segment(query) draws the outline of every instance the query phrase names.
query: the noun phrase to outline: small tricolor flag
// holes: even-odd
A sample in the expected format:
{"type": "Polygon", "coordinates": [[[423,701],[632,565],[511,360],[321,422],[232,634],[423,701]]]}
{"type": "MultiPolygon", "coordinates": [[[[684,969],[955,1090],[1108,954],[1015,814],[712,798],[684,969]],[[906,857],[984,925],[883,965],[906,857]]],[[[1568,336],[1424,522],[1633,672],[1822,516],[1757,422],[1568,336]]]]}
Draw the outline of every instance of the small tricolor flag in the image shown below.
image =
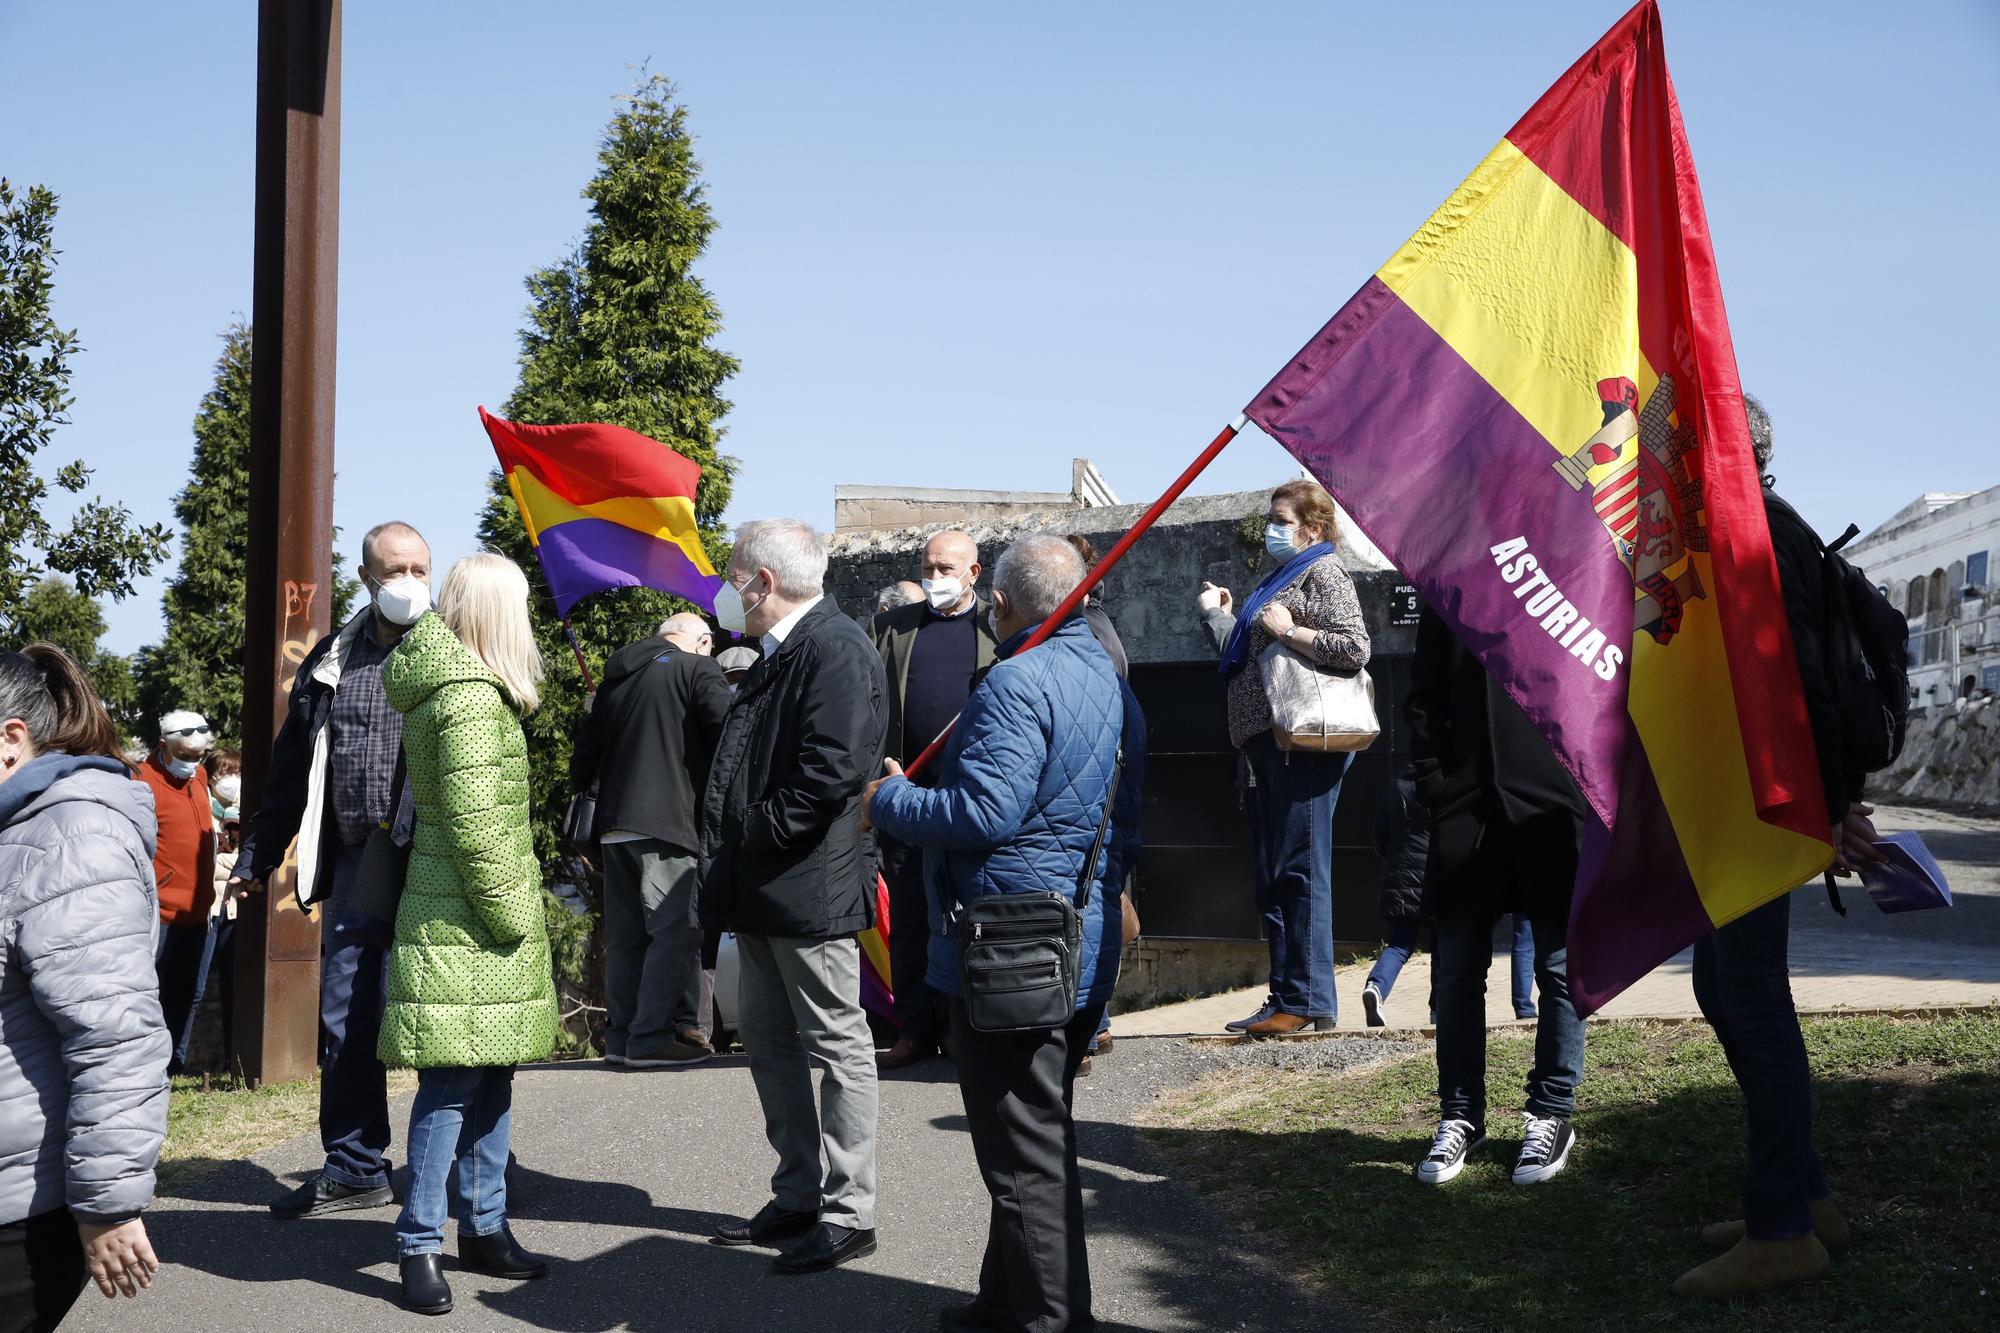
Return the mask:
{"type": "Polygon", "coordinates": [[[1587,823],[1569,933],[1569,981],[1578,1009],[1588,1013],[1705,933],[1816,876],[1831,860],[1830,835],[1702,200],[1667,68],[1655,0],[1643,0],[1553,86],[1444,204],[1245,410],[1320,479],[1548,737],[1602,823],[1587,823]]]}
{"type": "Polygon", "coordinates": [[[693,511],[700,466],[671,449],[636,432],[611,424],[528,425],[497,418],[480,408],[480,415],[548,580],[559,614],[566,617],[581,597],[610,587],[652,587],[711,610],[719,579],[703,547],[693,511]]]}

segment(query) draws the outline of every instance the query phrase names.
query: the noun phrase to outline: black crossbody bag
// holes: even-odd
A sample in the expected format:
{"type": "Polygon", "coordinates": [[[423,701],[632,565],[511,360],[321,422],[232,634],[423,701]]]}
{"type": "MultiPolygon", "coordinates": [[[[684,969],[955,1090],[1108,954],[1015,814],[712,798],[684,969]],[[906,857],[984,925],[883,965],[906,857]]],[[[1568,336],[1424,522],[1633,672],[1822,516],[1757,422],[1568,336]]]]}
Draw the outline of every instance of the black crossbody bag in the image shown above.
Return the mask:
{"type": "Polygon", "coordinates": [[[1082,927],[1122,777],[1122,746],[1115,762],[1099,829],[1083,867],[1076,900],[1057,892],[998,893],[981,896],[968,905],[958,901],[953,889],[957,951],[963,995],[969,1022],[976,1031],[999,1034],[1044,1031],[1067,1024],[1074,1017],[1080,979],[1082,927]]]}

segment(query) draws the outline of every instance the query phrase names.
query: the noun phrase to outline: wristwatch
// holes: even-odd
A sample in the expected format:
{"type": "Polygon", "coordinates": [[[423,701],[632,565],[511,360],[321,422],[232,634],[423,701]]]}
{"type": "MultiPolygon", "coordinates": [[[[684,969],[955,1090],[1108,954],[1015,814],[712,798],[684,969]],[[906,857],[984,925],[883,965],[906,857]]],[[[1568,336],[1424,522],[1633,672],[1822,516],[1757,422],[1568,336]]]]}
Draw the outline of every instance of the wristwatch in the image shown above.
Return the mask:
{"type": "Polygon", "coordinates": [[[1296,633],[1299,626],[1295,623],[1285,631],[1282,637],[1284,641],[1289,643],[1296,633]]]}

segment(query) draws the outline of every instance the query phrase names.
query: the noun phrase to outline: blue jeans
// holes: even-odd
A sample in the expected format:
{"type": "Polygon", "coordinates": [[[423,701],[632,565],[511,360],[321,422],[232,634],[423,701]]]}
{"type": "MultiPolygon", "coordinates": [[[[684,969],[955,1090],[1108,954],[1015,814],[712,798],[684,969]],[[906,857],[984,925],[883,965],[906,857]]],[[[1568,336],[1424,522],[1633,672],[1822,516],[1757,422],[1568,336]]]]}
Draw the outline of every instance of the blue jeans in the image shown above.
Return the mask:
{"type": "Polygon", "coordinates": [[[335,861],[333,899],[321,905],[323,924],[320,1005],[320,1128],[325,1155],[324,1175],[336,1182],[360,1190],[388,1185],[389,1173],[385,1155],[390,1139],[386,1070],[376,1053],[386,996],[389,951],[380,944],[387,934],[379,918],[339,908],[360,866],[361,847],[341,848],[335,861]]]}
{"type": "MultiPolygon", "coordinates": [[[[1421,927],[1416,923],[1404,921],[1392,924],[1383,949],[1366,978],[1365,986],[1373,988],[1384,1002],[1388,999],[1402,970],[1416,950],[1421,927]]],[[[1435,1024],[1435,975],[1433,979],[1431,1006],[1431,1021],[1435,1024]]]]}
{"type": "Polygon", "coordinates": [[[1333,817],[1349,756],[1343,753],[1280,751],[1268,732],[1252,738],[1242,747],[1254,780],[1246,801],[1256,837],[1257,905],[1263,920],[1270,961],[1270,989],[1280,1012],[1297,1016],[1334,1018],[1336,1011],[1331,897],[1333,817]]]}
{"type": "Polygon", "coordinates": [[[406,1201],[395,1225],[398,1257],[441,1252],[444,1226],[449,1213],[448,1178],[454,1162],[458,1164],[459,1206],[456,1211],[461,1234],[492,1235],[505,1227],[506,1174],[509,1152],[513,1066],[494,1066],[470,1068],[427,1068],[419,1071],[408,1136],[410,1176],[406,1201]]]}
{"type": "Polygon", "coordinates": [[[1810,1070],[1789,985],[1788,943],[1790,895],[1786,895],[1720,928],[1694,945],[1693,984],[1698,1006],[1717,1034],[1743,1094],[1748,1119],[1748,1162],[1743,1201],[1747,1237],[1757,1240],[1792,1239],[1811,1232],[1809,1202],[1832,1194],[1820,1160],[1812,1145],[1812,1087],[1810,1070]]]}
{"type": "MultiPolygon", "coordinates": [[[[1493,951],[1493,923],[1483,917],[1438,922],[1433,964],[1441,1118],[1463,1120],[1484,1127],[1486,1105],[1486,1028],[1485,989],[1493,951]]],[[[1541,990],[1534,1064],[1526,1083],[1526,1108],[1539,1116],[1571,1117],[1584,1063],[1585,1028],[1570,999],[1566,976],[1566,922],[1558,918],[1532,921],[1535,978],[1541,990]]]]}
{"type": "Polygon", "coordinates": [[[1537,1016],[1533,987],[1534,983],[1535,947],[1531,922],[1525,913],[1514,913],[1513,918],[1512,961],[1511,978],[1513,1011],[1518,1020],[1537,1016]]]}

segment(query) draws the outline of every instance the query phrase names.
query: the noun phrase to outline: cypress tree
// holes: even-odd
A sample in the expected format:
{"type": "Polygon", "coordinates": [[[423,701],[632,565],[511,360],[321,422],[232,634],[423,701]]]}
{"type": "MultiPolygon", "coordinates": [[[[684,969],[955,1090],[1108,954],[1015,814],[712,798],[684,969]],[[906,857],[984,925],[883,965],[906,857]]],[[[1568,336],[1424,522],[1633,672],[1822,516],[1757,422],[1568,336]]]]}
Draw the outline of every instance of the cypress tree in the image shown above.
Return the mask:
{"type": "MultiPolygon", "coordinates": [[[[678,93],[671,81],[652,75],[642,79],[611,120],[599,148],[597,172],[583,191],[592,215],[580,244],[569,256],[526,279],[530,302],[521,338],[520,381],[499,415],[531,425],[605,421],[639,432],[697,462],[703,470],[694,508],[705,546],[719,570],[729,554],[722,522],[736,462],[718,451],[728,402],[719,392],[739,362],[712,345],[723,321],[715,300],[693,270],[715,226],[678,93]]],[[[535,757],[532,792],[538,851],[549,860],[567,801],[570,740],[586,709],[585,688],[505,478],[494,472],[479,530],[484,542],[519,562],[530,578],[535,630],[550,672],[541,707],[526,723],[535,757]]],[[[686,603],[651,589],[615,589],[588,597],[574,609],[572,623],[594,676],[609,653],[643,636],[686,603]]]]}
{"type": "MultiPolygon", "coordinates": [[[[249,488],[252,330],[240,320],[225,331],[212,385],[200,402],[193,425],[194,445],[189,482],[175,499],[175,512],[182,530],[182,560],[161,601],[166,631],[162,642],[139,653],[138,690],[141,713],[154,718],[174,708],[190,708],[205,714],[220,744],[238,744],[242,735],[249,488]]],[[[344,619],[357,587],[337,551],[331,554],[330,588],[335,625],[344,619]]]]}

